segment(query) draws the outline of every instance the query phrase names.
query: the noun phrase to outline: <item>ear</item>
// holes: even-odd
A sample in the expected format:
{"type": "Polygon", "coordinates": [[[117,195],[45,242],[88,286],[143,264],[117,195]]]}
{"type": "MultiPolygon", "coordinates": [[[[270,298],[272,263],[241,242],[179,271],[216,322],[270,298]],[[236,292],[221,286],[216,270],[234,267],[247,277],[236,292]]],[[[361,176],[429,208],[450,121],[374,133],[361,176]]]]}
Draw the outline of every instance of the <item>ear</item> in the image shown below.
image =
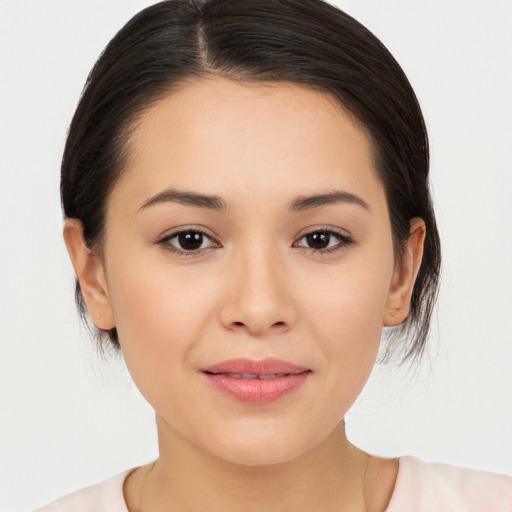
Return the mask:
{"type": "Polygon", "coordinates": [[[115,323],[107,287],[103,262],[99,255],[89,249],[86,245],[83,236],[82,223],[76,219],[66,219],[64,223],[63,232],[64,240],[81,289],[84,300],[91,320],[97,328],[105,330],[111,329],[115,327],[115,323]]]}
{"type": "Polygon", "coordinates": [[[409,237],[406,244],[401,262],[396,264],[390,289],[387,299],[386,307],[383,322],[383,326],[394,326],[404,322],[408,315],[411,297],[416,279],[421,263],[423,255],[423,249],[426,231],[425,224],[422,218],[413,218],[410,223],[410,228],[409,237]]]}

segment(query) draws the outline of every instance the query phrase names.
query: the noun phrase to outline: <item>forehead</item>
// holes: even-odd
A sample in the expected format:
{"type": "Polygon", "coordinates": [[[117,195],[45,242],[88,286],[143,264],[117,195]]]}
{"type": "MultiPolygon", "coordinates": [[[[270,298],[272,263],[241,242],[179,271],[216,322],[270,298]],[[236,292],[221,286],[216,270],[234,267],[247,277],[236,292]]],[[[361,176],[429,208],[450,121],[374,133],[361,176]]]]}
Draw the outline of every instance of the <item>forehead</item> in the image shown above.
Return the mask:
{"type": "Polygon", "coordinates": [[[239,82],[221,78],[190,81],[149,107],[134,126],[128,146],[129,162],[113,195],[127,183],[149,196],[166,187],[184,188],[221,196],[239,195],[242,188],[251,190],[253,198],[258,193],[269,195],[270,191],[280,190],[279,198],[295,196],[318,189],[344,189],[361,194],[366,188],[368,193],[380,185],[374,166],[370,140],[365,132],[331,95],[295,84],[283,82],[269,83],[239,82]]]}

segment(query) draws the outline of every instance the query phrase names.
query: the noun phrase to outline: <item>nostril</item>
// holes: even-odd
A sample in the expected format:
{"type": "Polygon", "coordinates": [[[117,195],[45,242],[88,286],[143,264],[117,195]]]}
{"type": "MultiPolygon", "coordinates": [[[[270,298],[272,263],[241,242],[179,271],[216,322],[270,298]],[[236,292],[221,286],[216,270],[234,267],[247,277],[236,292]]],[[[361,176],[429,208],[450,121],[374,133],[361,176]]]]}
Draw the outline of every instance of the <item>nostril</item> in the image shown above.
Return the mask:
{"type": "Polygon", "coordinates": [[[281,321],[275,323],[272,325],[277,327],[281,326],[284,326],[285,324],[285,322],[281,321]]]}

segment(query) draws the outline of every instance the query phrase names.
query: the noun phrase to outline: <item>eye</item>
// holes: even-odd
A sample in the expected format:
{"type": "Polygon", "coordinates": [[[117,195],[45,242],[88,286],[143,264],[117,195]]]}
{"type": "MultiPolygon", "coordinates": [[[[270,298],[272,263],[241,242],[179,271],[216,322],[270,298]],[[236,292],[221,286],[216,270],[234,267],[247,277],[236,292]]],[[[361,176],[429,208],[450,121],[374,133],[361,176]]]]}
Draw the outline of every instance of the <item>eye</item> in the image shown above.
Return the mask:
{"type": "Polygon", "coordinates": [[[185,253],[195,253],[202,250],[220,246],[212,238],[202,231],[189,229],[176,232],[161,239],[158,243],[165,246],[169,250],[172,252],[185,253]]]}
{"type": "Polygon", "coordinates": [[[299,247],[309,248],[319,252],[331,252],[342,248],[353,243],[353,240],[347,236],[331,230],[318,230],[306,234],[301,237],[295,245],[299,247]]]}

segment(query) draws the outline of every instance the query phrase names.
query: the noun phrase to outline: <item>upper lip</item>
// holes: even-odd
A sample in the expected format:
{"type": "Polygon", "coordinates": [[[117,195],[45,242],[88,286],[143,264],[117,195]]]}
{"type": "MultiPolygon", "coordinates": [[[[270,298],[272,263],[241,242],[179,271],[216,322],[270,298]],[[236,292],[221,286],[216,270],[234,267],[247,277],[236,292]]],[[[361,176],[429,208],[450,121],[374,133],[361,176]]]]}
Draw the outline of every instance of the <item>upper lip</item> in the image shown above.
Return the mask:
{"type": "Polygon", "coordinates": [[[203,372],[214,374],[246,374],[263,375],[286,374],[298,374],[310,370],[309,368],[286,361],[273,358],[268,358],[261,360],[254,360],[242,358],[226,360],[208,367],[202,368],[203,372]]]}

